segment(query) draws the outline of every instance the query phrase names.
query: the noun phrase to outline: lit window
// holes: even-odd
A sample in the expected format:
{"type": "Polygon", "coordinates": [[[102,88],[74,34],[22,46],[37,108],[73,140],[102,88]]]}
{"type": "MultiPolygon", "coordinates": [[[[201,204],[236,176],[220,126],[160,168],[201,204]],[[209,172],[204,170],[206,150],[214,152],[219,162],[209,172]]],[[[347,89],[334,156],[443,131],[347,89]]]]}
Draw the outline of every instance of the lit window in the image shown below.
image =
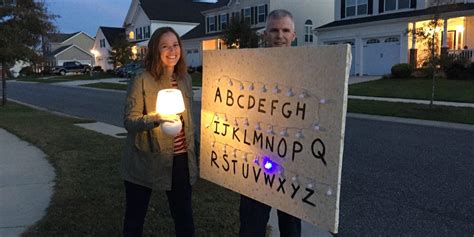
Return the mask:
{"type": "Polygon", "coordinates": [[[130,31],[129,34],[129,39],[131,40],[135,39],[135,36],[134,31],[130,31]]]}

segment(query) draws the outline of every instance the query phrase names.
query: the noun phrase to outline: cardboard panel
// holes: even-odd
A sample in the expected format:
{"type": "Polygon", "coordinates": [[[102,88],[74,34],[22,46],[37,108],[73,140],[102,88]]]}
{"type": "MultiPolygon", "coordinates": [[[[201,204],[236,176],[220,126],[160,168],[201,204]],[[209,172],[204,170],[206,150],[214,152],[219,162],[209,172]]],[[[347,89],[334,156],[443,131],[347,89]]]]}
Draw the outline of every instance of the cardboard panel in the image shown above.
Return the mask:
{"type": "Polygon", "coordinates": [[[201,152],[200,165],[201,177],[296,216],[331,232],[337,233],[340,186],[347,94],[347,83],[350,66],[350,48],[346,45],[314,47],[242,49],[236,50],[204,51],[204,60],[201,124],[201,152]]]}

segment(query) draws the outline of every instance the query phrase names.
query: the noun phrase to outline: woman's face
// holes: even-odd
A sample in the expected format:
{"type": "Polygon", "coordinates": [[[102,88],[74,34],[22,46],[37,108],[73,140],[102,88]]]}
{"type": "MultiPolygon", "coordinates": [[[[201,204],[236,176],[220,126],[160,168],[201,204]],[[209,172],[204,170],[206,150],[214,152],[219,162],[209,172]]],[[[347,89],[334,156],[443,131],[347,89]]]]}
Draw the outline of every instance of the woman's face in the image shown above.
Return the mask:
{"type": "Polygon", "coordinates": [[[180,58],[181,51],[177,37],[176,37],[173,33],[169,32],[163,34],[159,42],[159,48],[160,58],[162,63],[164,67],[171,68],[172,68],[176,65],[180,58]]]}

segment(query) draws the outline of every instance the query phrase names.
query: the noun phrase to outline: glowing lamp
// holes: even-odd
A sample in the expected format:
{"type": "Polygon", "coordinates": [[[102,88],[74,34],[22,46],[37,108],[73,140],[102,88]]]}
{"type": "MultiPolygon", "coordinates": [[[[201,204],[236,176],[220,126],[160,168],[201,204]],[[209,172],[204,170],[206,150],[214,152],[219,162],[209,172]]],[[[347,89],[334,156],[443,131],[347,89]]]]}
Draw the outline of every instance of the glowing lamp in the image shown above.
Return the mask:
{"type": "Polygon", "coordinates": [[[262,165],[264,169],[265,172],[271,174],[276,173],[280,173],[283,171],[279,164],[274,161],[269,157],[264,156],[262,159],[262,165]]]}
{"type": "MultiPolygon", "coordinates": [[[[161,115],[175,115],[184,112],[185,108],[183,98],[180,90],[176,89],[163,89],[158,92],[157,100],[156,105],[156,112],[161,115]]],[[[176,136],[180,132],[182,128],[182,124],[180,119],[175,119],[174,122],[165,122],[160,125],[161,129],[164,133],[169,135],[176,136]]]]}

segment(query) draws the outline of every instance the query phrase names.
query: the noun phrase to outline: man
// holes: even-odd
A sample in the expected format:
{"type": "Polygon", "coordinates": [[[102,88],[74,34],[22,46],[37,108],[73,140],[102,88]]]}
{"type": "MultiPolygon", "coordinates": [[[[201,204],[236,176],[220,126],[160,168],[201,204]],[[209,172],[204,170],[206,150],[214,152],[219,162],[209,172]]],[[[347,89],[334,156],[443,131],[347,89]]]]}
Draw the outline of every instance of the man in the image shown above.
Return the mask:
{"type": "MultiPolygon", "coordinates": [[[[266,228],[270,212],[272,207],[242,195],[241,194],[240,207],[240,237],[264,237],[266,232],[266,228]]],[[[285,10],[280,9],[272,11],[269,15],[268,14],[266,28],[264,32],[264,38],[267,44],[267,47],[290,47],[292,42],[296,36],[294,22],[292,14],[285,10]]],[[[301,220],[279,210],[278,213],[280,236],[285,237],[297,237],[301,236],[301,220]]]]}

